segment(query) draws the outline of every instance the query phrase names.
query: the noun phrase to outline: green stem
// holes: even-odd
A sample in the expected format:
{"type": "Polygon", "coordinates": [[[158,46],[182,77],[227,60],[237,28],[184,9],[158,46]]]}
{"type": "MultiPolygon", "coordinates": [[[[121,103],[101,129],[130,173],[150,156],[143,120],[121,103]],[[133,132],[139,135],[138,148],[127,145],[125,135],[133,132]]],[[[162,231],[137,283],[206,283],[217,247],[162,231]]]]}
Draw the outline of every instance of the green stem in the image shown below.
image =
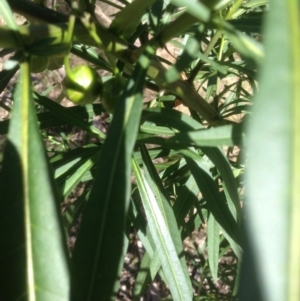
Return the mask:
{"type": "MultiPolygon", "coordinates": [[[[75,24],[75,22],[76,18],[74,14],[71,14],[69,18],[69,19],[67,34],[66,42],[69,46],[71,50],[72,44],[72,40],[75,24]]],[[[64,56],[64,63],[67,77],[72,80],[72,73],[69,60],[69,52],[68,54],[64,56]]]]}
{"type": "Polygon", "coordinates": [[[96,27],[95,23],[93,21],[89,20],[89,18],[85,16],[84,15],[81,19],[82,24],[84,25],[88,32],[90,36],[94,41],[99,48],[103,49],[106,56],[108,60],[111,65],[113,74],[115,74],[115,75],[119,73],[119,71],[115,63],[115,59],[112,56],[107,50],[106,47],[104,47],[103,43],[99,35],[97,34],[96,27]]]}
{"type": "MultiPolygon", "coordinates": [[[[220,98],[219,91],[220,93],[220,78],[217,73],[216,93],[215,104],[215,108],[217,108],[220,98]]],[[[219,50],[218,57],[218,61],[221,61],[223,52],[224,44],[224,36],[222,36],[219,50]]]]}

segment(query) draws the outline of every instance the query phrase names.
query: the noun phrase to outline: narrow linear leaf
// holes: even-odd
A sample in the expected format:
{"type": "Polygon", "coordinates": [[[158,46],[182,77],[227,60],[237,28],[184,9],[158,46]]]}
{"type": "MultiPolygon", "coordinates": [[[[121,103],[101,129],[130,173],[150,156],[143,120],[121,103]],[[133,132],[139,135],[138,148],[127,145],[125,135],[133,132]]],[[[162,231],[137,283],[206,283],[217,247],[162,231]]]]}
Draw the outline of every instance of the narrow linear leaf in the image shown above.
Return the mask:
{"type": "Polygon", "coordinates": [[[190,294],[192,295],[192,287],[189,276],[188,270],[186,264],[185,258],[186,257],[182,256],[183,252],[183,248],[179,230],[173,210],[166,196],[162,181],[158,175],[153,163],[146,149],[145,145],[141,144],[140,147],[142,155],[145,177],[154,195],[161,212],[164,217],[166,225],[168,226],[169,232],[173,240],[174,245],[178,255],[186,280],[190,290],[190,294]]]}
{"type": "Polygon", "coordinates": [[[0,277],[1,281],[0,300],[29,300],[44,301],[51,300],[64,301],[69,300],[69,292],[70,288],[69,277],[68,257],[63,229],[61,224],[57,193],[49,167],[44,147],[39,131],[32,95],[29,64],[27,60],[21,64],[21,69],[18,82],[14,96],[14,102],[7,143],[4,153],[4,159],[0,177],[1,200],[0,205],[0,226],[2,235],[0,243],[0,277]]]}
{"type": "Polygon", "coordinates": [[[220,230],[217,222],[212,214],[210,214],[208,218],[207,231],[207,241],[208,259],[209,265],[213,280],[216,282],[218,278],[218,269],[219,251],[220,239],[219,232],[220,230]]]}
{"type": "Polygon", "coordinates": [[[97,153],[86,159],[81,160],[78,162],[76,162],[67,172],[66,171],[62,177],[57,179],[59,183],[61,191],[61,194],[63,198],[67,197],[73,190],[83,179],[84,175],[95,165],[99,158],[100,154],[101,153],[97,153]]]}
{"type": "Polygon", "coordinates": [[[264,57],[264,49],[261,43],[241,32],[235,29],[231,24],[227,23],[224,23],[220,26],[224,27],[222,31],[223,31],[225,35],[229,38],[231,42],[234,46],[237,51],[246,57],[251,59],[258,63],[259,64],[261,63],[264,57]]]}
{"type": "Polygon", "coordinates": [[[174,205],[173,206],[174,213],[178,224],[181,225],[184,223],[184,219],[192,207],[193,204],[197,201],[198,201],[197,194],[198,196],[199,191],[198,187],[193,176],[191,175],[184,186],[180,189],[179,193],[174,205]]]}
{"type": "Polygon", "coordinates": [[[208,171],[206,171],[204,166],[199,162],[194,161],[186,157],[186,161],[195,179],[202,194],[206,201],[208,207],[210,211],[214,216],[216,220],[227,234],[237,243],[239,244],[238,226],[233,217],[226,203],[224,197],[220,193],[218,188],[212,177],[210,175],[208,171]]]}
{"type": "Polygon", "coordinates": [[[37,93],[34,93],[34,100],[38,103],[46,108],[52,113],[65,122],[70,122],[68,123],[73,124],[93,135],[97,135],[98,137],[103,139],[105,138],[105,134],[104,134],[95,127],[91,125],[90,125],[73,111],[66,108],[56,103],[50,99],[37,93]]]}
{"type": "Polygon", "coordinates": [[[129,216],[133,224],[135,229],[137,230],[137,234],[150,258],[146,263],[148,267],[144,270],[140,269],[138,273],[137,278],[134,289],[134,293],[135,297],[139,297],[143,295],[144,292],[147,288],[151,282],[151,280],[153,281],[158,271],[159,271],[161,277],[163,281],[167,282],[163,273],[160,269],[161,265],[157,252],[155,252],[156,247],[153,241],[152,236],[144,216],[144,212],[141,211],[141,209],[135,206],[134,201],[132,201],[131,205],[129,212],[129,216]],[[139,278],[142,283],[138,282],[139,278]]]}
{"type": "Polygon", "coordinates": [[[227,200],[228,206],[232,214],[239,223],[242,217],[241,213],[241,209],[240,200],[237,188],[237,184],[230,165],[222,150],[222,149],[214,147],[201,147],[202,151],[206,154],[216,167],[218,170],[222,178],[222,182],[224,190],[228,195],[227,200]]]}
{"type": "Polygon", "coordinates": [[[225,145],[229,146],[240,145],[243,143],[244,134],[243,131],[243,127],[240,123],[236,125],[231,125],[221,126],[216,128],[204,129],[193,131],[184,132],[176,133],[174,137],[170,138],[170,142],[186,143],[190,143],[194,145],[201,146],[221,146],[225,145]]]}
{"type": "Polygon", "coordinates": [[[16,66],[15,68],[8,70],[4,70],[0,71],[0,93],[2,93],[2,92],[5,88],[11,79],[15,74],[19,67],[20,66],[16,66]]]}
{"type": "MultiPolygon", "coordinates": [[[[69,122],[60,118],[56,115],[51,112],[42,112],[37,115],[40,126],[40,129],[68,124],[69,122]]],[[[75,106],[67,108],[68,111],[72,111],[76,113],[81,119],[88,119],[89,114],[94,112],[96,116],[98,114],[99,114],[104,111],[101,105],[99,104],[94,104],[92,108],[83,107],[79,106],[75,106]]],[[[7,134],[9,121],[5,120],[0,122],[0,134],[7,134]]]]}
{"type": "Polygon", "coordinates": [[[184,300],[192,300],[191,297],[189,288],[183,271],[172,239],[170,233],[160,209],[151,190],[138,165],[134,159],[132,161],[133,169],[139,189],[148,221],[149,227],[153,237],[153,239],[157,248],[159,256],[165,276],[168,280],[169,286],[172,296],[175,301],[184,300]]]}
{"type": "Polygon", "coordinates": [[[142,17],[151,6],[156,0],[136,0],[131,3],[127,4],[127,6],[119,12],[116,15],[113,21],[110,26],[110,29],[117,34],[125,39],[130,37],[135,31],[137,27],[141,22],[142,17]]]}
{"type": "Polygon", "coordinates": [[[151,282],[150,271],[150,267],[152,260],[152,258],[150,257],[148,252],[145,252],[144,256],[143,256],[138,274],[136,278],[133,294],[136,299],[134,300],[139,300],[139,299],[146,291],[148,287],[151,282]]]}
{"type": "Polygon", "coordinates": [[[72,300],[114,300],[117,286],[119,282],[119,274],[123,264],[122,257],[124,245],[124,233],[126,222],[127,210],[130,198],[131,186],[131,158],[138,130],[142,108],[142,93],[146,75],[154,50],[149,46],[141,56],[129,81],[126,89],[118,103],[108,134],[102,149],[97,169],[97,173],[89,200],[83,215],[81,227],[78,236],[73,255],[72,300]]]}
{"type": "Polygon", "coordinates": [[[82,159],[87,158],[99,151],[102,149],[97,146],[98,145],[93,144],[89,144],[79,148],[77,148],[68,152],[64,152],[59,154],[55,156],[50,159],[50,162],[52,166],[55,171],[55,176],[56,178],[64,173],[68,168],[68,164],[74,164],[74,162],[77,162],[82,159]]]}
{"type": "Polygon", "coordinates": [[[151,108],[144,111],[142,117],[142,121],[150,121],[163,126],[174,128],[181,131],[196,130],[202,129],[204,128],[202,124],[198,122],[194,119],[180,112],[171,109],[163,108],[151,108]]]}
{"type": "Polygon", "coordinates": [[[175,5],[179,7],[185,7],[187,12],[192,16],[196,18],[200,21],[208,21],[208,20],[210,16],[210,10],[204,5],[200,2],[196,0],[171,0],[170,2],[175,5]]]}
{"type": "Polygon", "coordinates": [[[300,109],[299,105],[300,85],[300,62],[299,1],[295,0],[282,1],[278,0],[270,0],[271,9],[267,15],[265,32],[266,40],[266,53],[261,72],[260,88],[253,107],[252,121],[249,126],[248,159],[249,166],[247,179],[246,228],[247,237],[241,283],[241,299],[246,300],[252,300],[254,295],[256,300],[277,301],[281,300],[296,301],[300,300],[300,245],[299,241],[300,221],[299,185],[300,179],[299,167],[300,163],[299,151],[300,143],[299,137],[300,109]],[[265,119],[265,113],[268,112],[276,122],[270,122],[265,119]],[[276,73],[276,81],[269,80],[276,73]],[[245,272],[250,266],[252,270],[250,274],[245,272]],[[255,288],[249,284],[257,280],[255,288]]]}

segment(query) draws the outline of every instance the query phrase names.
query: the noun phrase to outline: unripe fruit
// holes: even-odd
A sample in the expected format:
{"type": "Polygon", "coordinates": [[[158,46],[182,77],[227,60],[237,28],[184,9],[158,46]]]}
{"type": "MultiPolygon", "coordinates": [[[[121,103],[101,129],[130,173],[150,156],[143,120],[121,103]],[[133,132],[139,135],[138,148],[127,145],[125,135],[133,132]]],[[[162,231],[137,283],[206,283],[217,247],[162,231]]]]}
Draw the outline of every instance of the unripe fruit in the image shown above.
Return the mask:
{"type": "Polygon", "coordinates": [[[66,95],[68,99],[76,104],[84,105],[89,103],[93,103],[100,95],[102,83],[101,85],[101,79],[97,72],[92,68],[88,66],[84,65],[79,65],[71,70],[71,74],[67,74],[67,76],[64,81],[64,90],[66,95]]]}
{"type": "Polygon", "coordinates": [[[49,64],[49,58],[47,57],[33,55],[30,57],[30,61],[31,71],[33,73],[38,73],[42,72],[46,70],[49,64]]]}
{"type": "Polygon", "coordinates": [[[117,104],[117,103],[125,89],[126,86],[126,82],[121,75],[117,75],[104,82],[103,85],[101,95],[101,102],[105,110],[109,113],[113,113],[117,104]]]}

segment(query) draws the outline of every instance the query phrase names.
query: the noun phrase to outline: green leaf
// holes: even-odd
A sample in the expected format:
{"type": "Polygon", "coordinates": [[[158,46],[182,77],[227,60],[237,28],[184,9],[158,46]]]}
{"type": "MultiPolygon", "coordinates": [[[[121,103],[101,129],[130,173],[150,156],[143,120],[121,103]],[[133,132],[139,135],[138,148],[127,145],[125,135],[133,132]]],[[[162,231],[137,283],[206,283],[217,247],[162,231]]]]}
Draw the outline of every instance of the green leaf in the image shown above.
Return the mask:
{"type": "Polygon", "coordinates": [[[142,121],[150,121],[158,125],[162,125],[167,127],[171,127],[181,131],[184,131],[198,129],[204,129],[203,125],[192,118],[180,112],[171,109],[163,108],[152,108],[144,111],[142,117],[142,121]]]}
{"type": "Polygon", "coordinates": [[[69,166],[77,162],[82,159],[88,158],[89,157],[100,150],[99,146],[95,144],[87,144],[85,146],[71,150],[67,152],[63,152],[58,154],[59,155],[54,156],[50,159],[50,163],[51,163],[53,168],[55,171],[55,178],[57,178],[66,172],[69,168],[69,166]]]}
{"type": "Polygon", "coordinates": [[[172,296],[175,301],[184,300],[192,300],[189,287],[181,265],[171,236],[167,225],[154,195],[135,160],[132,160],[133,169],[139,189],[140,194],[142,199],[150,230],[159,255],[164,273],[167,279],[172,296]]]}
{"type": "Polygon", "coordinates": [[[126,39],[130,37],[136,30],[138,26],[141,22],[143,16],[156,0],[135,0],[119,12],[116,15],[113,21],[110,26],[111,30],[118,35],[126,39]]]}
{"type": "Polygon", "coordinates": [[[242,220],[240,200],[237,188],[237,184],[230,165],[222,150],[223,149],[212,147],[201,147],[202,151],[206,154],[216,167],[221,175],[221,179],[225,193],[228,206],[232,214],[238,223],[242,220]]]}
{"type": "Polygon", "coordinates": [[[236,29],[244,32],[261,33],[263,25],[263,20],[264,14],[260,13],[256,13],[249,16],[250,17],[245,17],[233,20],[230,20],[229,23],[233,25],[236,29]]]}
{"type": "Polygon", "coordinates": [[[140,297],[145,293],[148,286],[151,281],[150,272],[150,267],[152,260],[151,256],[150,258],[148,251],[147,253],[146,251],[141,261],[141,263],[139,271],[136,278],[133,294],[136,299],[140,297]]]}
{"type": "Polygon", "coordinates": [[[102,149],[91,194],[84,213],[73,256],[72,300],[92,300],[99,299],[108,300],[115,299],[115,289],[122,264],[123,244],[128,204],[130,199],[131,185],[131,158],[140,120],[142,108],[142,93],[146,75],[154,50],[148,46],[140,58],[122,96],[118,104],[106,139],[102,149]]]}
{"type": "Polygon", "coordinates": [[[218,278],[218,268],[219,252],[220,238],[219,233],[220,231],[219,226],[214,217],[211,213],[208,218],[207,229],[207,240],[208,260],[211,273],[213,279],[215,283],[216,282],[218,278]]]}
{"type": "Polygon", "coordinates": [[[15,68],[8,70],[4,70],[0,71],[0,93],[2,93],[2,92],[5,88],[11,79],[15,74],[19,67],[20,66],[16,66],[15,68]]]}
{"type": "MultiPolygon", "coordinates": [[[[49,127],[53,127],[62,125],[70,123],[68,122],[68,119],[64,120],[60,118],[55,114],[51,112],[42,112],[37,115],[40,126],[40,129],[44,129],[49,127]]],[[[88,106],[84,107],[79,106],[75,106],[66,108],[68,112],[69,111],[76,113],[76,115],[80,117],[80,120],[87,119],[88,119],[89,115],[95,113],[93,114],[97,115],[103,112],[104,110],[100,104],[93,104],[92,109],[88,106]]],[[[9,121],[5,120],[0,122],[0,134],[6,134],[8,131],[8,127],[9,121]]],[[[69,120],[71,124],[73,124],[73,120],[69,120]]],[[[80,123],[75,123],[77,125],[80,123]]],[[[81,121],[80,125],[82,125],[81,121]]],[[[90,125],[85,124],[88,126],[90,125]]]]}
{"type": "Polygon", "coordinates": [[[243,139],[245,135],[243,126],[240,123],[235,125],[228,125],[217,127],[218,128],[203,129],[192,131],[176,133],[173,137],[169,139],[169,143],[176,142],[183,144],[189,143],[193,145],[202,146],[221,146],[225,145],[229,146],[240,145],[243,143],[243,139]]]}
{"type": "Polygon", "coordinates": [[[246,221],[248,237],[244,260],[244,268],[247,269],[253,263],[252,271],[247,278],[246,273],[242,274],[242,300],[253,300],[252,295],[261,293],[259,300],[282,300],[295,301],[300,299],[300,245],[299,241],[300,233],[300,196],[299,192],[300,174],[300,158],[299,154],[300,144],[300,108],[299,104],[300,86],[300,62],[299,1],[295,0],[282,1],[278,0],[270,0],[271,9],[266,18],[266,54],[261,73],[261,82],[259,92],[255,100],[252,121],[249,125],[248,161],[249,167],[247,176],[248,188],[247,186],[246,221]],[[266,111],[277,122],[272,122],[266,118],[266,111]],[[250,283],[257,280],[257,286],[253,287],[250,283]],[[276,75],[276,80],[269,80],[276,75]]]}
{"type": "Polygon", "coordinates": [[[202,162],[197,162],[189,158],[186,158],[187,163],[203,196],[205,199],[209,210],[214,216],[216,220],[226,233],[239,245],[239,235],[238,226],[233,217],[226,203],[225,204],[225,199],[220,193],[218,187],[211,176],[209,172],[202,162]]]}
{"type": "Polygon", "coordinates": [[[184,219],[187,215],[189,211],[193,208],[193,204],[198,201],[197,194],[198,196],[199,191],[198,187],[193,177],[194,176],[190,176],[186,183],[181,187],[179,191],[178,196],[173,207],[174,213],[177,221],[180,226],[184,223],[184,219]]]}
{"type": "MultiPolygon", "coordinates": [[[[157,173],[145,146],[141,143],[140,147],[142,155],[145,178],[147,180],[148,184],[154,195],[161,212],[169,229],[169,232],[173,240],[176,251],[179,257],[183,252],[183,247],[175,216],[171,206],[168,201],[164,187],[162,182],[157,173]]],[[[192,288],[189,277],[188,270],[186,265],[185,258],[181,255],[180,261],[184,275],[185,273],[186,282],[189,286],[190,292],[192,296],[192,288]]]]}
{"type": "Polygon", "coordinates": [[[48,162],[42,140],[39,131],[33,100],[31,86],[29,65],[28,61],[24,61],[21,65],[20,77],[14,95],[14,102],[7,143],[4,153],[4,159],[0,177],[1,200],[0,205],[0,226],[2,234],[0,245],[0,258],[1,300],[50,300],[68,301],[70,287],[69,278],[68,255],[66,249],[66,243],[63,230],[61,226],[59,203],[52,175],[49,170],[48,162]]]}
{"type": "Polygon", "coordinates": [[[182,7],[184,6],[187,12],[192,16],[196,18],[200,21],[208,21],[210,16],[210,10],[204,5],[200,2],[196,0],[171,0],[170,2],[174,5],[179,6],[177,7],[182,7]]]}
{"type": "Polygon", "coordinates": [[[253,38],[237,30],[230,24],[226,22],[223,21],[219,23],[222,28],[223,26],[222,30],[239,53],[247,58],[251,59],[255,62],[259,64],[261,63],[264,58],[264,49],[262,44],[253,38]]]}
{"type": "Polygon", "coordinates": [[[73,190],[83,179],[84,175],[90,170],[92,169],[99,159],[100,153],[101,152],[96,152],[98,153],[93,154],[87,158],[82,158],[69,163],[67,166],[64,166],[64,172],[61,176],[57,178],[57,181],[59,185],[61,190],[61,194],[63,198],[66,198],[73,190]]]}
{"type": "Polygon", "coordinates": [[[64,107],[55,102],[48,98],[37,93],[34,93],[34,100],[38,103],[46,108],[56,116],[64,121],[77,126],[88,133],[92,135],[96,135],[100,138],[105,138],[105,134],[104,134],[95,127],[91,125],[90,125],[84,120],[78,116],[75,112],[64,107]]]}
{"type": "MultiPolygon", "coordinates": [[[[165,72],[166,81],[170,83],[175,81],[181,78],[180,72],[184,70],[188,70],[192,62],[198,58],[209,64],[211,68],[216,70],[223,74],[227,73],[225,68],[215,61],[210,59],[205,55],[201,53],[200,48],[201,50],[201,42],[203,38],[203,34],[204,28],[203,23],[195,28],[195,32],[193,36],[189,36],[185,46],[183,53],[179,57],[174,65],[168,69],[166,73],[165,72]]],[[[199,65],[199,60],[198,63],[199,65]]]]}

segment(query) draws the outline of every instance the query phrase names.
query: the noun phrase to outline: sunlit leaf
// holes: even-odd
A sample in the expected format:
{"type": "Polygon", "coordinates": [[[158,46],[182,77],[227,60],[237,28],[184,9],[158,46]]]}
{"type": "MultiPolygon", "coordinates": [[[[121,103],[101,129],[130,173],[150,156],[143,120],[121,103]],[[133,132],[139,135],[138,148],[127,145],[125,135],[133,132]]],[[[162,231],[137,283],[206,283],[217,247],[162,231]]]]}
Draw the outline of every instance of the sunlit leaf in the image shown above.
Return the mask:
{"type": "Polygon", "coordinates": [[[192,300],[189,288],[179,260],[167,225],[160,209],[150,188],[139,167],[133,158],[133,168],[143,203],[149,226],[151,232],[160,258],[163,270],[168,281],[172,296],[175,301],[184,300],[192,300]]]}
{"type": "Polygon", "coordinates": [[[218,271],[219,251],[219,247],[220,241],[219,232],[220,230],[217,222],[212,214],[210,214],[208,218],[207,231],[207,238],[208,260],[213,280],[216,282],[218,278],[218,271]]]}

